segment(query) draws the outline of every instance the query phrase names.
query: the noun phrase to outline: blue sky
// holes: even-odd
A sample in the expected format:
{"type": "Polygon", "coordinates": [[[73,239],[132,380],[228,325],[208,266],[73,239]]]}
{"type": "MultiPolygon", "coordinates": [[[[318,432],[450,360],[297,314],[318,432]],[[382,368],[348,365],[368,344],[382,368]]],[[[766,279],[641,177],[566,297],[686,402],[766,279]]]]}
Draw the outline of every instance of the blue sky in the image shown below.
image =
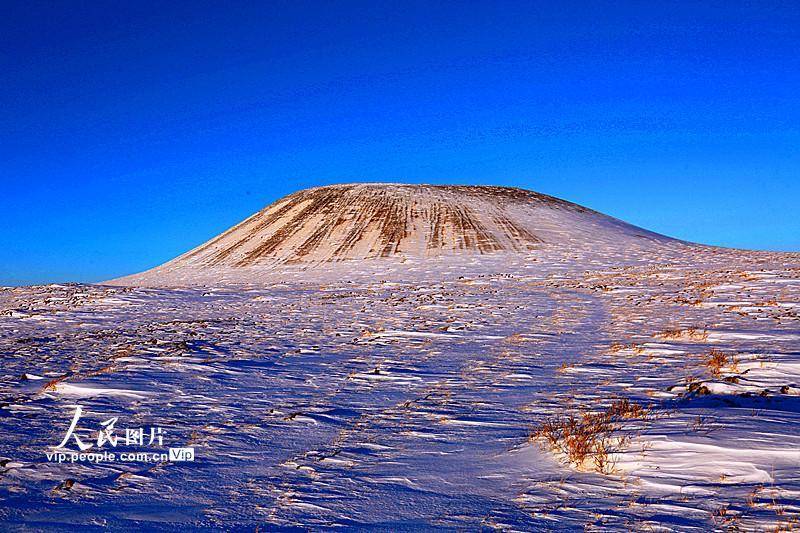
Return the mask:
{"type": "Polygon", "coordinates": [[[778,250],[800,250],[800,179],[800,5],[796,2],[272,2],[255,3],[148,2],[5,3],[0,28],[0,188],[0,284],[102,280],[152,267],[204,241],[287,193],[310,186],[355,180],[517,185],[564,198],[668,235],[709,244],[778,250]]]}

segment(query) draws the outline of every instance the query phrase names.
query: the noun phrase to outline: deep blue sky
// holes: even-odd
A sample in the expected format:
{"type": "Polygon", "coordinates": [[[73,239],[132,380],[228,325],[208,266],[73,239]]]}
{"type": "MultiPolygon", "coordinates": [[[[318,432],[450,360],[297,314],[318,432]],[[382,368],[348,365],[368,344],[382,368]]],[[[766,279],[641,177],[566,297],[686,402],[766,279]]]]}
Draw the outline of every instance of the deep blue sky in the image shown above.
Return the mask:
{"type": "Polygon", "coordinates": [[[717,245],[800,251],[800,2],[785,2],[382,2],[151,3],[95,2],[4,2],[0,35],[0,284],[102,280],[152,267],[204,241],[281,196],[305,186],[362,180],[517,185],[562,197],[671,236],[717,245]]]}

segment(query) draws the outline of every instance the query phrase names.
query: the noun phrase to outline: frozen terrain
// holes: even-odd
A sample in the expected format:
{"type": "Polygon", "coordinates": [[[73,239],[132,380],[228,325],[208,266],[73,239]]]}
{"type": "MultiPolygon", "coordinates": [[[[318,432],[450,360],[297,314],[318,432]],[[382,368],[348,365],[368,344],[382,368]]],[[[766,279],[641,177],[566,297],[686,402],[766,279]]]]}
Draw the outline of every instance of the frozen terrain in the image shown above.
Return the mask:
{"type": "MultiPolygon", "coordinates": [[[[570,204],[538,198],[529,210],[515,198],[449,199],[434,191],[421,198],[408,193],[419,214],[388,243],[371,216],[362,221],[353,254],[335,251],[353,230],[320,222],[307,212],[292,231],[273,238],[294,216],[271,218],[275,205],[217,239],[153,271],[105,285],[52,285],[0,289],[0,529],[276,529],[309,528],[566,530],[788,530],[800,524],[800,255],[715,249],[668,239],[570,204]],[[69,428],[77,404],[83,411],[75,435],[94,446],[101,423],[117,416],[116,428],[163,428],[163,447],[193,447],[195,461],[127,461],[59,463],[48,459],[69,428]],[[436,225],[429,216],[436,201],[461,214],[436,225]],[[303,248],[316,230],[324,235],[303,248]]],[[[121,442],[102,450],[154,450],[121,442]]],[[[322,201],[313,212],[337,209],[322,201]]],[[[72,436],[65,448],[78,450],[72,436]]]]}
{"type": "Polygon", "coordinates": [[[562,263],[578,252],[586,252],[596,259],[619,263],[676,250],[688,245],[639,228],[564,200],[526,190],[505,187],[360,184],[327,186],[298,191],[272,204],[227,231],[170,262],[143,273],[116,280],[116,284],[163,287],[229,284],[257,284],[295,279],[303,280],[347,276],[368,270],[397,279],[416,279],[421,273],[433,281],[446,273],[442,269],[454,261],[469,270],[483,272],[495,264],[524,259],[537,260],[544,255],[562,263]]]}

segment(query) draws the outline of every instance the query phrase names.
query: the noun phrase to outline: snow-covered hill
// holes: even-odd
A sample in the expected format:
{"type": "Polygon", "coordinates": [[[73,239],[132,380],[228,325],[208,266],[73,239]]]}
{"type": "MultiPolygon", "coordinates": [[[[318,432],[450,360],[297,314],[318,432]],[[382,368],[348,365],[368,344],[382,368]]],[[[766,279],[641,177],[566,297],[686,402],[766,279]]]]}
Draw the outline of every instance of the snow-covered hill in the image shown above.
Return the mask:
{"type": "Polygon", "coordinates": [[[382,271],[401,263],[408,263],[407,274],[422,260],[437,258],[445,268],[465,260],[474,265],[476,256],[495,256],[482,262],[488,265],[502,256],[504,261],[550,253],[603,253],[631,257],[678,247],[681,243],[563,200],[530,191],[509,187],[381,184],[344,184],[302,190],[279,200],[211,240],[166,264],[144,273],[114,281],[121,284],[168,285],[213,284],[220,281],[251,282],[274,278],[275,274],[310,270],[316,273],[342,272],[341,263],[351,272],[362,269],[382,271]]]}

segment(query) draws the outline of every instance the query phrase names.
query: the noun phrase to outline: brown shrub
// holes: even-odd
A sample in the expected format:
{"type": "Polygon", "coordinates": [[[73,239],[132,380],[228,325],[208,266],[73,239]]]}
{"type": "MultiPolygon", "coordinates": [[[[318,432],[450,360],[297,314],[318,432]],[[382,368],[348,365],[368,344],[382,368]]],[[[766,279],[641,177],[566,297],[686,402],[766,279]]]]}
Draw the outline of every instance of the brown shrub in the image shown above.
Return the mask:
{"type": "Polygon", "coordinates": [[[561,417],[554,417],[546,420],[533,431],[531,440],[545,441],[552,450],[564,455],[569,463],[578,468],[584,468],[588,466],[601,473],[611,473],[614,469],[613,452],[627,443],[628,437],[614,437],[621,428],[623,420],[643,419],[648,416],[648,410],[639,404],[633,403],[626,399],[615,401],[602,412],[589,412],[561,417]]]}
{"type": "Polygon", "coordinates": [[[732,361],[726,353],[716,349],[713,349],[708,352],[705,365],[709,370],[713,377],[718,377],[721,375],[723,368],[729,365],[732,361]]]}

